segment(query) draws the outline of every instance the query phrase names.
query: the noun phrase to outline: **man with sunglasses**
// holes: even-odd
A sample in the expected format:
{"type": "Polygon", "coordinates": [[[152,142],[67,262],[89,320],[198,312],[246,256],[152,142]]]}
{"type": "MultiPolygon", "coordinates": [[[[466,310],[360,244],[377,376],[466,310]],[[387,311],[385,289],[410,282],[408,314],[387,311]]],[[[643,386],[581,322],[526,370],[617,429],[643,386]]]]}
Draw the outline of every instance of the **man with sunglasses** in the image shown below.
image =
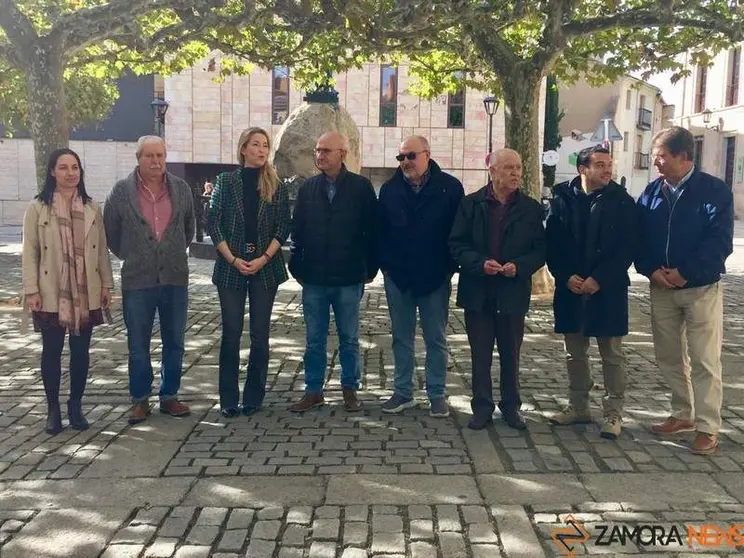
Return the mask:
{"type": "Polygon", "coordinates": [[[327,366],[327,338],[332,307],[338,335],[344,408],[350,412],[362,410],[362,404],[356,394],[359,383],[359,310],[365,282],[371,281],[377,273],[377,200],[371,182],[366,178],[347,170],[344,162],[348,149],[348,139],[336,130],[325,134],[318,139],[315,150],[315,164],[321,173],[308,179],[299,189],[294,209],[292,232],[292,253],[288,269],[302,286],[303,315],[306,327],[306,348],[304,356],[305,395],[290,407],[291,412],[304,412],[324,404],[323,388],[327,366]]]}
{"type": "Polygon", "coordinates": [[[435,161],[431,160],[429,142],[421,136],[411,136],[403,142],[396,158],[400,165],[393,177],[382,186],[380,193],[380,265],[383,275],[392,328],[395,369],[394,394],[382,406],[382,412],[397,413],[416,405],[413,396],[414,351],[417,311],[420,317],[426,351],[425,369],[426,389],[432,417],[446,417],[450,413],[444,396],[448,355],[446,341],[446,331],[452,275],[458,268],[449,253],[447,242],[454,217],[464,193],[462,184],[454,177],[442,171],[435,161]]]}
{"type": "Polygon", "coordinates": [[[525,325],[525,317],[530,305],[532,275],[545,264],[545,233],[542,222],[543,212],[541,204],[522,191],[522,164],[520,155],[512,149],[501,149],[488,157],[490,183],[462,200],[448,241],[452,255],[461,267],[456,304],[465,310],[465,326],[471,350],[472,372],[472,418],[467,426],[478,431],[490,425],[495,408],[492,391],[491,369],[495,342],[498,350],[500,365],[500,409],[503,421],[512,428],[522,431],[527,427],[519,412],[521,405],[519,390],[519,360],[525,325]]]}

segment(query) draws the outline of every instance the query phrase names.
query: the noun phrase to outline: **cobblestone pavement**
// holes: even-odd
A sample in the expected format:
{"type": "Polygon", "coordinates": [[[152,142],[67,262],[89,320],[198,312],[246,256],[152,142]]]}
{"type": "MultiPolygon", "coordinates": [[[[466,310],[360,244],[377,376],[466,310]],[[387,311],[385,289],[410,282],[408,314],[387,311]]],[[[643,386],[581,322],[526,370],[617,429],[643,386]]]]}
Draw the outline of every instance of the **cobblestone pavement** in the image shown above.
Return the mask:
{"type": "MultiPolygon", "coordinates": [[[[380,402],[391,394],[393,366],[386,302],[380,280],[368,287],[363,302],[362,340],[364,412],[354,415],[342,411],[336,339],[332,337],[326,407],[297,416],[285,409],[303,390],[302,350],[304,343],[299,286],[292,281],[281,287],[274,312],[268,392],[264,408],[253,417],[225,420],[219,415],[216,395],[220,324],[214,289],[210,284],[211,262],[193,260],[183,397],[192,407],[192,416],[178,420],[155,414],[145,423],[132,427],[125,422],[128,408],[126,336],[117,300],[113,324],[96,329],[92,346],[91,376],[84,402],[91,429],[48,437],[43,431],[45,404],[39,375],[40,341],[37,334],[22,331],[17,301],[20,284],[18,245],[0,247],[0,557],[87,557],[430,558],[473,558],[565,556],[551,536],[556,529],[570,530],[568,515],[581,522],[592,538],[567,541],[576,555],[661,556],[731,556],[744,553],[735,534],[713,547],[688,536],[688,526],[715,525],[721,528],[744,523],[744,317],[744,230],[740,231],[725,282],[724,419],[720,452],[708,457],[693,456],[686,450],[691,434],[664,441],[649,433],[648,423],[667,414],[670,397],[654,363],[645,283],[636,277],[632,290],[631,335],[626,339],[630,376],[623,435],[615,443],[599,439],[597,426],[561,427],[550,425],[546,417],[565,403],[566,377],[561,340],[553,334],[550,304],[537,301],[529,317],[522,357],[522,386],[529,429],[522,434],[497,423],[488,431],[468,431],[470,359],[461,311],[452,306],[448,336],[450,351],[448,393],[452,416],[446,419],[429,418],[423,388],[423,343],[418,338],[416,379],[421,406],[394,417],[380,412],[380,402]],[[650,536],[601,545],[603,525],[619,529],[647,525],[682,534],[668,545],[648,544],[650,536]]],[[[595,373],[594,408],[598,419],[602,376],[595,373]]],[[[154,358],[158,360],[161,348],[156,336],[154,358]]]]}

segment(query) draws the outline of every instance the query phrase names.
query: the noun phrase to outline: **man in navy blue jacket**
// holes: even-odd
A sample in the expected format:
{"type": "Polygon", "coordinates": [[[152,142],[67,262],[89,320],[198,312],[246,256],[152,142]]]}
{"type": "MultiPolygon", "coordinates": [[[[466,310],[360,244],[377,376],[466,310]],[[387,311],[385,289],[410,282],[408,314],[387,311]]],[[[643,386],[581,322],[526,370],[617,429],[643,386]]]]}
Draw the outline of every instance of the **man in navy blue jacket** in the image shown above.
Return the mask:
{"type": "Polygon", "coordinates": [[[651,431],[664,436],[695,430],[697,434],[690,449],[693,453],[705,455],[716,451],[721,420],[722,390],[722,373],[721,356],[723,321],[721,274],[725,272],[725,260],[733,251],[733,199],[731,190],[723,181],[699,170],[693,164],[694,142],[692,134],[684,128],[673,127],[658,132],[652,140],[652,158],[661,177],[649,184],[639,199],[641,230],[640,249],[636,259],[636,269],[651,280],[651,318],[657,364],[668,382],[672,393],[671,416],[663,422],[652,426],[651,431]]]}
{"type": "Polygon", "coordinates": [[[445,417],[450,414],[445,400],[445,387],[447,363],[446,329],[451,288],[451,278],[457,267],[450,255],[447,242],[456,211],[464,194],[463,186],[456,178],[446,173],[431,159],[428,141],[421,136],[411,136],[403,142],[396,157],[400,165],[393,177],[382,186],[379,197],[380,215],[379,237],[380,241],[379,259],[384,281],[392,327],[395,368],[394,395],[382,405],[382,412],[397,413],[415,405],[413,397],[414,343],[418,309],[426,350],[425,371],[427,395],[430,401],[430,416],[445,417]]]}

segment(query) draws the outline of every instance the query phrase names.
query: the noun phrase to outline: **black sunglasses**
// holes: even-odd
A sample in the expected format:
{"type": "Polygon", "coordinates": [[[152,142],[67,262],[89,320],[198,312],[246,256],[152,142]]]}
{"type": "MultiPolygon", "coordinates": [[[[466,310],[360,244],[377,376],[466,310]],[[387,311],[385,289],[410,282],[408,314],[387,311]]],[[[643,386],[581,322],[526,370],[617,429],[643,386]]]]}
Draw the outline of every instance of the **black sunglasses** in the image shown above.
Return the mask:
{"type": "Polygon", "coordinates": [[[395,159],[400,162],[401,162],[405,159],[411,160],[415,160],[418,154],[426,152],[424,151],[420,152],[409,152],[405,154],[403,154],[399,153],[399,154],[395,156],[395,159]]]}

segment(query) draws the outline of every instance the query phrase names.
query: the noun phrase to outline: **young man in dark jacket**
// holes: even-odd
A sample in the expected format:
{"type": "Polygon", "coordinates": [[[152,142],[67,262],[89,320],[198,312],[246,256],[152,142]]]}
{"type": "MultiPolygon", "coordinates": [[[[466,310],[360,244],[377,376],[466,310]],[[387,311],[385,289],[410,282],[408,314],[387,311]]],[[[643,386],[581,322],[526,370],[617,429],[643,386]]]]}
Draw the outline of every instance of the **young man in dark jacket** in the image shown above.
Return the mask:
{"type": "Polygon", "coordinates": [[[491,376],[493,348],[496,341],[500,360],[500,408],[503,420],[512,428],[522,430],[527,427],[519,412],[521,401],[519,394],[519,359],[525,324],[525,317],[530,305],[532,275],[545,264],[545,236],[542,205],[520,191],[522,168],[520,154],[510,149],[503,149],[489,156],[490,184],[464,198],[459,207],[449,240],[451,255],[460,266],[457,305],[465,309],[465,324],[471,351],[473,396],[471,403],[473,415],[468,425],[472,429],[482,429],[491,424],[494,409],[491,376]]]}
{"type": "Polygon", "coordinates": [[[656,361],[672,390],[671,415],[665,422],[651,426],[652,433],[671,435],[689,431],[698,431],[690,449],[693,453],[705,455],[716,451],[721,420],[722,390],[722,364],[723,296],[720,278],[725,271],[725,261],[733,250],[733,198],[731,189],[721,180],[699,170],[693,165],[694,141],[692,134],[684,128],[674,127],[659,131],[652,140],[652,159],[661,177],[648,185],[639,199],[642,238],[635,264],[638,271],[650,278],[651,315],[656,361]]]}
{"type": "Polygon", "coordinates": [[[289,408],[294,412],[302,412],[324,404],[323,387],[327,365],[327,338],[332,307],[339,338],[339,353],[344,406],[347,411],[359,411],[363,407],[356,394],[359,383],[359,310],[365,282],[371,281],[377,273],[377,199],[369,179],[347,170],[343,162],[348,150],[348,140],[338,132],[329,132],[318,139],[315,151],[317,167],[322,173],[309,179],[301,186],[295,203],[292,231],[292,254],[288,270],[302,285],[303,314],[306,327],[306,346],[304,361],[306,387],[304,396],[289,408]]]}
{"type": "Polygon", "coordinates": [[[415,405],[413,396],[414,348],[417,309],[419,314],[426,348],[425,374],[427,395],[430,401],[430,416],[445,417],[450,414],[445,399],[447,359],[446,331],[452,275],[457,268],[450,255],[447,242],[457,208],[464,195],[462,184],[454,177],[446,173],[431,159],[428,141],[420,136],[412,136],[403,141],[396,159],[401,163],[394,176],[382,186],[380,193],[380,266],[383,272],[392,329],[395,366],[394,395],[382,405],[382,412],[397,413],[415,405]]]}
{"type": "Polygon", "coordinates": [[[569,405],[550,420],[557,424],[590,423],[589,394],[593,385],[588,356],[591,337],[595,337],[602,360],[605,394],[603,401],[604,418],[600,434],[603,438],[616,439],[621,431],[621,420],[626,384],[626,365],[622,345],[623,338],[628,332],[628,288],[630,284],[628,270],[634,259],[638,225],[638,211],[633,199],[622,186],[612,181],[612,160],[608,150],[600,145],[581,150],[577,160],[578,177],[556,186],[546,227],[547,241],[547,263],[556,283],[554,298],[555,333],[564,334],[569,382],[569,405]]]}

